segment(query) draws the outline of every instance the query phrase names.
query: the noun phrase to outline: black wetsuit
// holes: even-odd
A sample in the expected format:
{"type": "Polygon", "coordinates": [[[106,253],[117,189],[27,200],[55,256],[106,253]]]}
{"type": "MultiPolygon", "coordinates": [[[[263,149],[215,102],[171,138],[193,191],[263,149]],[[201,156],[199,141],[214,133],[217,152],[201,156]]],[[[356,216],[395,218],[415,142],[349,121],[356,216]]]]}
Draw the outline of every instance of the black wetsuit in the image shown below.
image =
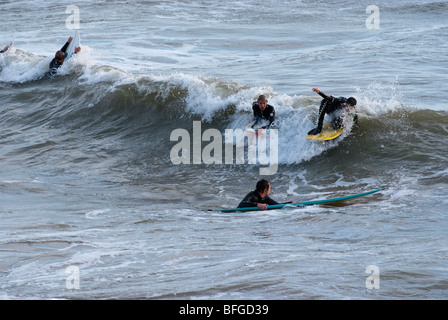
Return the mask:
{"type": "Polygon", "coordinates": [[[238,206],[238,208],[257,207],[257,203],[261,203],[269,205],[275,205],[279,203],[277,202],[268,196],[262,198],[258,192],[254,191],[253,191],[249,193],[248,193],[238,206]]]}
{"type": "Polygon", "coordinates": [[[254,116],[258,122],[260,119],[269,120],[269,124],[261,128],[266,129],[271,126],[275,119],[275,111],[274,107],[268,104],[267,105],[266,107],[262,112],[257,102],[254,102],[252,106],[254,116]]]}
{"type": "MultiPolygon", "coordinates": [[[[323,93],[319,91],[319,95],[323,97],[320,106],[319,110],[319,114],[317,128],[310,131],[311,134],[317,134],[322,131],[323,123],[324,118],[325,114],[330,114],[336,111],[345,109],[345,104],[347,99],[343,97],[336,98],[332,96],[329,97],[323,93]]],[[[337,117],[331,122],[333,129],[340,129],[343,125],[343,117],[337,117]]],[[[357,117],[358,116],[354,115],[354,120],[356,124],[357,121],[357,117]]]]}
{"type": "MultiPolygon", "coordinates": [[[[56,62],[56,58],[53,58],[53,59],[50,63],[49,67],[50,69],[49,73],[54,74],[55,74],[58,68],[62,66],[62,63],[61,63],[57,61],[56,62]]],[[[69,42],[66,42],[64,46],[62,47],[60,51],[64,52],[66,55],[66,51],[69,45],[69,42]]]]}

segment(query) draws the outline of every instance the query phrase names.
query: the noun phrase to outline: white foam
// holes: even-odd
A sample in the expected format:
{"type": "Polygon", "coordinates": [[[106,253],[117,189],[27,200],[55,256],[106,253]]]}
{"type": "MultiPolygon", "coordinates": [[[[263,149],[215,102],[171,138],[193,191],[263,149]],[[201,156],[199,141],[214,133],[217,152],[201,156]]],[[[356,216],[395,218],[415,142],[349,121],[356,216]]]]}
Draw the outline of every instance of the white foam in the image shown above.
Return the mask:
{"type": "Polygon", "coordinates": [[[371,83],[365,88],[357,88],[355,96],[358,102],[357,107],[357,112],[368,117],[375,117],[379,116],[405,108],[404,104],[402,103],[403,99],[402,95],[398,88],[398,78],[394,83],[384,83],[376,81],[371,83]]]}
{"type": "MultiPolygon", "coordinates": [[[[251,110],[252,102],[260,94],[262,94],[262,88],[249,87],[233,82],[226,82],[213,78],[208,78],[180,73],[176,73],[168,76],[151,76],[150,79],[157,81],[162,81],[167,83],[167,94],[175,88],[179,88],[183,89],[187,92],[185,109],[189,114],[200,115],[203,121],[210,121],[216,116],[218,112],[223,110],[230,105],[235,105],[238,111],[247,111],[251,110]]],[[[273,91],[269,87],[266,91],[273,91]]],[[[248,119],[252,116],[249,114],[248,119]]]]}
{"type": "Polygon", "coordinates": [[[87,219],[97,219],[102,215],[110,211],[109,209],[98,209],[96,210],[87,211],[85,215],[87,219]]]}
{"type": "Polygon", "coordinates": [[[28,81],[35,80],[43,76],[48,70],[51,59],[46,59],[26,52],[19,49],[17,49],[14,54],[10,54],[6,56],[0,55],[0,81],[7,82],[17,82],[22,83],[28,81]]]}

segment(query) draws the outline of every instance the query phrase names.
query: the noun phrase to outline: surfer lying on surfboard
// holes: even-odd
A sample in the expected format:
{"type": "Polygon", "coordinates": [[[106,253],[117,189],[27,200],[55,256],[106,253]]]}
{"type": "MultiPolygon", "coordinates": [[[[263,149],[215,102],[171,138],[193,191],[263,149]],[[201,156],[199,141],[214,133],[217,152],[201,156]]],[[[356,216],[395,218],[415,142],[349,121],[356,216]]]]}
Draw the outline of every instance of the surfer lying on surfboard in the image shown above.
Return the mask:
{"type": "MultiPolygon", "coordinates": [[[[51,62],[50,63],[50,67],[49,65],[50,71],[48,71],[52,74],[55,74],[58,68],[61,67],[64,62],[66,58],[66,52],[69,45],[72,41],[74,37],[69,37],[69,38],[65,44],[60,50],[56,52],[55,56],[51,62]]],[[[77,53],[81,51],[81,47],[77,47],[76,49],[75,47],[75,53],[77,53]]]]}
{"type": "MultiPolygon", "coordinates": [[[[365,196],[381,191],[382,188],[370,191],[341,197],[308,201],[297,203],[289,202],[272,205],[260,206],[264,208],[262,209],[257,205],[261,203],[257,202],[259,196],[252,194],[258,191],[256,190],[248,194],[242,202],[243,205],[250,204],[254,205],[251,207],[242,207],[227,209],[220,209],[219,212],[239,212],[250,211],[267,210],[282,209],[286,207],[301,207],[313,205],[326,204],[330,203],[341,202],[347,200],[365,196]],[[255,199],[251,199],[252,195],[256,197],[255,199]],[[255,200],[254,202],[249,201],[251,200],[255,200]],[[248,199],[248,201],[245,200],[248,199]]],[[[212,209],[208,211],[213,211],[212,209]]]]}
{"type": "Polygon", "coordinates": [[[255,121],[254,126],[253,124],[252,129],[259,121],[264,120],[268,120],[270,124],[260,127],[263,129],[268,129],[273,123],[275,119],[275,111],[274,107],[268,104],[268,101],[265,95],[260,95],[257,101],[253,102],[252,106],[254,117],[251,121],[255,121]]]}
{"type": "Polygon", "coordinates": [[[266,210],[268,205],[275,205],[279,203],[269,197],[271,189],[270,183],[266,180],[262,179],[257,182],[255,190],[248,193],[238,206],[238,208],[242,208],[257,207],[261,210],[266,210]]]}
{"type": "MultiPolygon", "coordinates": [[[[323,97],[323,99],[320,104],[318,122],[317,127],[308,132],[308,135],[316,135],[322,132],[324,116],[327,114],[334,118],[331,122],[333,129],[340,129],[343,125],[343,121],[346,114],[355,112],[354,111],[357,103],[356,99],[352,97],[346,98],[342,97],[336,98],[332,96],[329,97],[316,88],[311,89],[323,97]]],[[[354,122],[357,123],[357,117],[355,113],[354,118],[354,122]]]]}

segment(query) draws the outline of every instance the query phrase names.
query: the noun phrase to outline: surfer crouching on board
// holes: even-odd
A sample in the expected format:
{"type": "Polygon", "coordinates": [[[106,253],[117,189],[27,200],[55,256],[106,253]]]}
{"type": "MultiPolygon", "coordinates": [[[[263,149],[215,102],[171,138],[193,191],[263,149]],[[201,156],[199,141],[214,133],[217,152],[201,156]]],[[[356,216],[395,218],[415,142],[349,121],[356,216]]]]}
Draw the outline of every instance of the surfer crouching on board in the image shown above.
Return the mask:
{"type": "Polygon", "coordinates": [[[273,123],[275,119],[275,111],[274,107],[268,104],[268,101],[265,95],[260,95],[257,101],[252,103],[252,107],[254,115],[254,117],[251,121],[256,121],[254,125],[260,121],[263,120],[269,120],[269,124],[262,127],[264,129],[268,129],[273,123]]]}
{"type": "MultiPolygon", "coordinates": [[[[69,38],[65,44],[60,50],[56,52],[55,56],[51,62],[49,67],[50,69],[50,73],[52,74],[56,73],[57,69],[62,66],[66,58],[66,51],[69,45],[73,39],[73,37],[69,37],[69,38]]],[[[76,47],[75,49],[75,53],[77,53],[81,51],[81,47],[76,47]]]]}
{"type": "Polygon", "coordinates": [[[257,207],[261,210],[266,210],[268,205],[275,205],[279,203],[269,197],[271,189],[270,183],[266,180],[262,179],[257,182],[255,190],[248,193],[238,206],[238,208],[257,207]]]}
{"type": "MultiPolygon", "coordinates": [[[[308,132],[308,135],[316,135],[322,132],[323,124],[324,117],[326,113],[334,118],[331,122],[333,129],[340,129],[343,125],[343,121],[346,114],[353,112],[357,103],[356,99],[352,97],[346,98],[342,97],[336,98],[332,96],[329,97],[316,88],[311,89],[323,97],[323,99],[320,104],[318,122],[317,127],[308,132]]],[[[355,113],[354,118],[355,124],[357,121],[357,117],[355,113]]]]}

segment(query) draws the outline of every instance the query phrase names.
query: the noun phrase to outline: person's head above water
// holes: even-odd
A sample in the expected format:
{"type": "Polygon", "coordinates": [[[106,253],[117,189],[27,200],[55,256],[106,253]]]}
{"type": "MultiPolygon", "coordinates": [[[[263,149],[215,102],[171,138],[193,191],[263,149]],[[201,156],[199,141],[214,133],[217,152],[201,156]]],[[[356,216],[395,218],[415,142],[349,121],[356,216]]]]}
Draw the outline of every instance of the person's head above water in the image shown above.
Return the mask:
{"type": "Polygon", "coordinates": [[[353,107],[355,107],[357,103],[357,100],[353,97],[349,97],[346,102],[348,102],[346,103],[353,107]]]}
{"type": "Polygon", "coordinates": [[[59,62],[63,61],[62,62],[65,60],[65,53],[62,51],[57,51],[55,55],[55,59],[59,62]]]}
{"type": "Polygon", "coordinates": [[[268,100],[267,99],[265,95],[260,95],[258,98],[257,102],[260,109],[262,111],[266,108],[268,100]]]}

